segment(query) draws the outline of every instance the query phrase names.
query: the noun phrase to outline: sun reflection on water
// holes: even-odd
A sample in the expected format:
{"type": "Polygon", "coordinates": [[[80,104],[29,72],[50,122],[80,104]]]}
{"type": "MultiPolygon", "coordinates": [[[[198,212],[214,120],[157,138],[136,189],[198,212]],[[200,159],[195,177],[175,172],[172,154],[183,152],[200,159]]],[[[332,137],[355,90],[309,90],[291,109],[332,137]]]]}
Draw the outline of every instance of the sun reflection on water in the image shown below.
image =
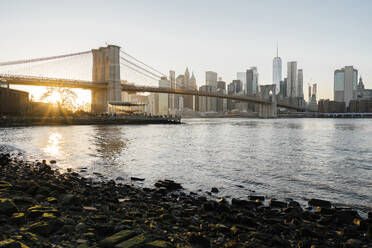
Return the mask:
{"type": "Polygon", "coordinates": [[[60,152],[60,144],[62,140],[62,136],[61,134],[56,132],[51,134],[48,139],[48,145],[44,148],[44,152],[52,156],[57,156],[60,152]]]}

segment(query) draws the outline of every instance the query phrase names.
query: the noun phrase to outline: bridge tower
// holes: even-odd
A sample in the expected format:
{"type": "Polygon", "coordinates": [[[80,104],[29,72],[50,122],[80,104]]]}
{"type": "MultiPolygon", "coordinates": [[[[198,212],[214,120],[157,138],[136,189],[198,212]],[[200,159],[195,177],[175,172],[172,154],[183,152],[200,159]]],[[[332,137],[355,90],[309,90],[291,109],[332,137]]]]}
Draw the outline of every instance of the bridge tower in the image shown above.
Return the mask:
{"type": "Polygon", "coordinates": [[[277,85],[274,84],[270,85],[261,85],[260,88],[260,95],[261,99],[266,100],[270,100],[272,104],[259,104],[259,109],[258,116],[262,118],[276,118],[277,116],[277,107],[276,90],[276,86],[277,85]],[[272,93],[270,96],[270,92],[272,93]]]}
{"type": "Polygon", "coordinates": [[[92,49],[93,61],[92,80],[94,83],[98,83],[107,84],[106,88],[92,90],[91,95],[92,98],[91,103],[91,109],[92,113],[104,113],[108,112],[108,103],[112,101],[121,101],[121,93],[120,70],[120,47],[115,45],[109,45],[106,47],[102,47],[98,49],[92,49]]]}

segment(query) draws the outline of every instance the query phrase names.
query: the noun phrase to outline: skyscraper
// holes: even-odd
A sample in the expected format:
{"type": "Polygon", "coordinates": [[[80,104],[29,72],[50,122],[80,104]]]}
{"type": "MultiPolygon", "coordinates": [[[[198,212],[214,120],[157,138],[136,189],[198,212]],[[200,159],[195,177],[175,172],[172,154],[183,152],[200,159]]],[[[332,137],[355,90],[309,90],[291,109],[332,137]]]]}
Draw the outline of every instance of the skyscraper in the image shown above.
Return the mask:
{"type": "Polygon", "coordinates": [[[246,71],[246,87],[245,87],[247,96],[248,95],[253,95],[257,94],[258,88],[258,76],[257,67],[252,67],[246,71]]]}
{"type": "Polygon", "coordinates": [[[240,80],[243,84],[243,89],[245,94],[247,94],[246,87],[247,79],[246,81],[247,75],[247,73],[245,72],[237,72],[237,80],[240,80]]]}
{"type": "Polygon", "coordinates": [[[278,55],[278,46],[277,49],[277,54],[275,58],[274,56],[273,63],[273,84],[277,85],[276,86],[276,94],[279,94],[280,90],[280,82],[282,79],[282,61],[280,57],[278,55]]]}
{"type": "Polygon", "coordinates": [[[358,71],[351,66],[345,66],[345,67],[341,69],[335,70],[334,75],[334,101],[341,102],[345,102],[346,107],[350,106],[349,105],[350,100],[356,99],[356,94],[358,75],[358,71]]]}
{"type": "MultiPolygon", "coordinates": [[[[222,113],[220,112],[225,112],[227,109],[227,101],[226,99],[218,98],[216,104],[216,111],[222,113]]],[[[226,94],[226,83],[224,81],[220,80],[217,83],[217,93],[222,95],[225,94],[226,94]]]]}
{"type": "Polygon", "coordinates": [[[296,61],[292,61],[287,63],[287,97],[296,97],[297,95],[297,63],[296,61]]]}
{"type": "Polygon", "coordinates": [[[206,85],[211,86],[217,88],[217,73],[212,71],[207,71],[206,74],[206,85]]]}
{"type": "MultiPolygon", "coordinates": [[[[217,92],[217,73],[212,71],[207,71],[206,74],[206,84],[207,86],[211,86],[211,92],[217,92]]],[[[208,97],[207,100],[208,102],[207,107],[208,105],[208,110],[206,111],[216,112],[216,98],[208,97]]]]}
{"type": "Polygon", "coordinates": [[[297,79],[297,92],[296,97],[302,97],[302,98],[304,97],[303,90],[303,70],[301,69],[298,70],[297,79]]]}

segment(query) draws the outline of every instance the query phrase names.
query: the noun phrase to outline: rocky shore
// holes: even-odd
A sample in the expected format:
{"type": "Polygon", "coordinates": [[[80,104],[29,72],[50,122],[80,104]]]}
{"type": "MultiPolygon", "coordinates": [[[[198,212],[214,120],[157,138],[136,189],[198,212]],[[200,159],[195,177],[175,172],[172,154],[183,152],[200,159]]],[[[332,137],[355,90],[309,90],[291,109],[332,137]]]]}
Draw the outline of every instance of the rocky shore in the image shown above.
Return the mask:
{"type": "Polygon", "coordinates": [[[308,208],[304,209],[296,201],[282,202],[273,199],[264,204],[265,197],[250,194],[246,199],[232,199],[231,203],[224,200],[213,201],[192,192],[184,192],[180,184],[169,180],[158,181],[153,188],[134,188],[129,181],[123,184],[114,181],[98,182],[82,177],[78,173],[71,171],[63,173],[53,167],[54,161],[26,162],[2,153],[0,157],[0,248],[7,247],[114,247],[118,248],[141,247],[294,247],[302,248],[335,247],[372,247],[372,213],[365,219],[361,218],[357,212],[349,208],[336,208],[328,200],[310,199],[308,208]]]}

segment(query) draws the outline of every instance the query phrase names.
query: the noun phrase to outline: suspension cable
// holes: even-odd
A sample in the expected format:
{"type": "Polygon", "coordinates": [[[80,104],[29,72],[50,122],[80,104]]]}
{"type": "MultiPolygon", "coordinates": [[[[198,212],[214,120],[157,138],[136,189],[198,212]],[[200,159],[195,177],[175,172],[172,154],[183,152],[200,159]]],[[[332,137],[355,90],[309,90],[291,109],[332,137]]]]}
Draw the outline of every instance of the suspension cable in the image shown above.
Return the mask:
{"type": "Polygon", "coordinates": [[[68,54],[55,56],[38,58],[25,60],[10,61],[6,62],[2,62],[1,61],[0,66],[4,66],[20,64],[37,62],[42,61],[57,59],[74,56],[86,54],[87,54],[91,52],[90,50],[88,51],[80,52],[76,53],[72,53],[68,54]]]}
{"type": "Polygon", "coordinates": [[[139,60],[133,56],[127,53],[122,50],[120,50],[120,52],[131,58],[145,66],[162,75],[162,76],[166,76],[165,74],[148,65],[143,62],[139,60]]]}
{"type": "Polygon", "coordinates": [[[156,78],[160,78],[160,76],[140,66],[120,56],[121,59],[130,64],[150,74],[153,76],[158,77],[156,78]]]}
{"type": "Polygon", "coordinates": [[[146,74],[126,64],[122,62],[119,63],[122,64],[122,65],[127,67],[132,70],[138,73],[139,73],[144,76],[150,78],[154,80],[159,81],[159,78],[156,78],[152,76],[146,74]]]}

